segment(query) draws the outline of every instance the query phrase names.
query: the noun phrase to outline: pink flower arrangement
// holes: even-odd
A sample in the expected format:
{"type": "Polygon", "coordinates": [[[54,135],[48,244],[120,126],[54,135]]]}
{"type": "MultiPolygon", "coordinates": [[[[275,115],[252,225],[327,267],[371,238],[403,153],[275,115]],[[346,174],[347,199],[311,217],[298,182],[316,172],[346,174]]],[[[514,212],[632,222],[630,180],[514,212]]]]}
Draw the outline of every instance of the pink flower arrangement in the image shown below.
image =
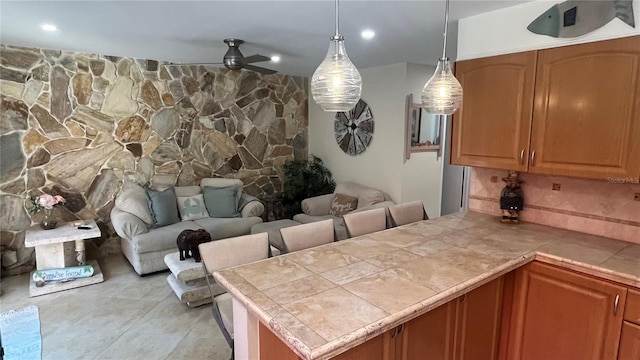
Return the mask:
{"type": "Polygon", "coordinates": [[[31,205],[29,211],[32,215],[39,211],[43,209],[52,209],[56,206],[65,203],[66,201],[62,196],[58,195],[53,196],[48,194],[44,194],[40,196],[31,196],[30,199],[31,205]]]}
{"type": "Polygon", "coordinates": [[[51,209],[56,205],[60,203],[64,203],[66,201],[65,200],[62,196],[58,195],[54,196],[46,194],[44,194],[38,198],[38,204],[41,206],[46,209],[51,209]]]}

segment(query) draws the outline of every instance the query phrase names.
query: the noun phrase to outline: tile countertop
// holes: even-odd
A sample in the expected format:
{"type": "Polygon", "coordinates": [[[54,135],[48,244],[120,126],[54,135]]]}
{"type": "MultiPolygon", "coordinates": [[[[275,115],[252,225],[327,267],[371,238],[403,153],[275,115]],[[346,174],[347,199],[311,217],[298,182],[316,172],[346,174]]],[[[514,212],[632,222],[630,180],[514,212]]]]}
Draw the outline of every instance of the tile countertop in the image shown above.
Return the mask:
{"type": "Polygon", "coordinates": [[[467,212],[436,218],[301,251],[214,273],[215,279],[237,300],[253,313],[303,359],[326,359],[337,355],[407,321],[431,310],[535,259],[635,287],[640,287],[640,244],[636,244],[529,223],[511,225],[499,223],[498,217],[472,212],[467,212]]]}

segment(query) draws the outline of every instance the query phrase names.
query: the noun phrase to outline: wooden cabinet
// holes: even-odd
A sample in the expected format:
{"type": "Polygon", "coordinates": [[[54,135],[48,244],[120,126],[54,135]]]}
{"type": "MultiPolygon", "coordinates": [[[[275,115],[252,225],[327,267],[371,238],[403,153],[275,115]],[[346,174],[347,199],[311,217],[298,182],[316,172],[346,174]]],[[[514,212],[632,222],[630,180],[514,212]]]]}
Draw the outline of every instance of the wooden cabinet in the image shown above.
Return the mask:
{"type": "MultiPolygon", "coordinates": [[[[488,360],[497,358],[500,327],[503,281],[502,276],[464,295],[353,348],[332,358],[338,360],[396,360],[479,359],[488,360]]],[[[298,356],[264,325],[259,323],[260,355],[261,359],[298,360],[298,356]]]]}
{"type": "Polygon", "coordinates": [[[463,105],[454,116],[452,124],[452,138],[451,163],[455,164],[526,171],[528,163],[529,142],[536,64],[536,51],[527,52],[456,62],[456,76],[462,85],[464,92],[463,105]]]}
{"type": "Polygon", "coordinates": [[[618,39],[458,62],[456,66],[456,75],[465,90],[463,106],[453,120],[451,163],[456,164],[526,171],[534,173],[599,178],[637,179],[640,175],[640,35],[618,39]]]}
{"type": "Polygon", "coordinates": [[[515,286],[508,339],[507,359],[615,359],[617,356],[627,289],[619,285],[548,265],[535,262],[516,270],[515,286]]]}
{"type": "Polygon", "coordinates": [[[456,299],[404,324],[400,333],[401,349],[401,360],[442,359],[484,359],[488,360],[497,358],[500,326],[503,282],[503,278],[498,278],[456,299]]]}
{"type": "Polygon", "coordinates": [[[635,359],[640,359],[640,292],[633,290],[629,290],[628,292],[624,315],[624,319],[619,346],[618,357],[619,360],[635,359]]]}
{"type": "MultiPolygon", "coordinates": [[[[394,360],[396,355],[391,339],[398,331],[394,330],[386,332],[331,359],[338,360],[394,360]]],[[[264,325],[260,322],[259,327],[259,343],[260,359],[295,360],[302,359],[294,352],[264,325]]]]}

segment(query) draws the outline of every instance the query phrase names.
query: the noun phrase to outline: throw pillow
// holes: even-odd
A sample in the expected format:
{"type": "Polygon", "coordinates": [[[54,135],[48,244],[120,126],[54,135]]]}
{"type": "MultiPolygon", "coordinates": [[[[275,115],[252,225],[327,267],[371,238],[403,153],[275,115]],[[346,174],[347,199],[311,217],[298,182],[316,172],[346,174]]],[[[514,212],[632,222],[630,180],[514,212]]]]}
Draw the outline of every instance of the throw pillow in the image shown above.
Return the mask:
{"type": "Polygon", "coordinates": [[[199,219],[208,218],[209,216],[208,212],[205,206],[203,194],[199,194],[191,196],[177,196],[178,209],[182,220],[183,221],[195,220],[199,219]]]}
{"type": "Polygon", "coordinates": [[[333,198],[331,204],[331,209],[329,213],[334,216],[342,216],[356,209],[358,204],[358,198],[342,194],[336,193],[333,198]]]}
{"type": "Polygon", "coordinates": [[[219,187],[215,187],[205,186],[203,190],[204,202],[210,216],[214,218],[224,218],[239,217],[238,208],[237,186],[219,187]]]}
{"type": "Polygon", "coordinates": [[[146,193],[149,199],[149,205],[153,220],[152,228],[155,228],[172,224],[179,222],[180,218],[178,213],[177,202],[173,186],[172,186],[162,191],[158,191],[146,188],[146,193]]]}
{"type": "Polygon", "coordinates": [[[115,206],[121,210],[134,215],[141,219],[145,224],[149,226],[153,224],[153,219],[150,211],[148,198],[143,187],[133,182],[125,182],[120,192],[115,200],[115,206]]]}

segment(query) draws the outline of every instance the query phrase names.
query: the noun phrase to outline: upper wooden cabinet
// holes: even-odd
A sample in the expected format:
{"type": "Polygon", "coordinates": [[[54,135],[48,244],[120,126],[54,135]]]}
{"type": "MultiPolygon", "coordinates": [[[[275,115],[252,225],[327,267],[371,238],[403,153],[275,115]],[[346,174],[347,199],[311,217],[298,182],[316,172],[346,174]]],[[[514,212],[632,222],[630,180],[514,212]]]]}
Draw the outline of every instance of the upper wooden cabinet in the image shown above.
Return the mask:
{"type": "Polygon", "coordinates": [[[536,173],[595,178],[637,178],[640,174],[640,36],[624,38],[460,62],[456,64],[456,75],[462,84],[465,98],[461,110],[454,116],[451,160],[453,164],[509,169],[536,173]]]}
{"type": "Polygon", "coordinates": [[[454,116],[452,126],[452,141],[451,160],[452,164],[509,169],[523,171],[527,171],[529,142],[536,62],[536,51],[526,52],[458,62],[456,66],[456,76],[462,85],[464,93],[463,106],[454,116]]]}

